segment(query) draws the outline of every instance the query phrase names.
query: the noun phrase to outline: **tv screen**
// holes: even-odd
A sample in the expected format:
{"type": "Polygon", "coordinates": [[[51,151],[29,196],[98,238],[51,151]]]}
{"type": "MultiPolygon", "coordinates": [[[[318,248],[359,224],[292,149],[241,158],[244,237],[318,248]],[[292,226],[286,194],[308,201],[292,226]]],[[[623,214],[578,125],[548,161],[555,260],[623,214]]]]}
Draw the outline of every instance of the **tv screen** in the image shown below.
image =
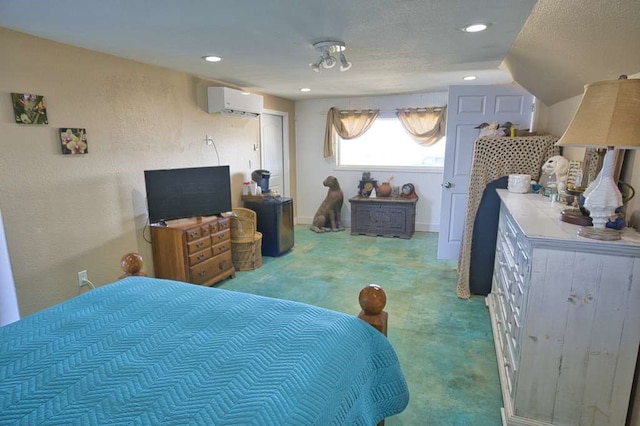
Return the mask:
{"type": "Polygon", "coordinates": [[[147,204],[150,224],[168,220],[200,216],[211,216],[232,210],[229,166],[203,167],[155,170],[148,170],[144,171],[147,197],[147,204]]]}

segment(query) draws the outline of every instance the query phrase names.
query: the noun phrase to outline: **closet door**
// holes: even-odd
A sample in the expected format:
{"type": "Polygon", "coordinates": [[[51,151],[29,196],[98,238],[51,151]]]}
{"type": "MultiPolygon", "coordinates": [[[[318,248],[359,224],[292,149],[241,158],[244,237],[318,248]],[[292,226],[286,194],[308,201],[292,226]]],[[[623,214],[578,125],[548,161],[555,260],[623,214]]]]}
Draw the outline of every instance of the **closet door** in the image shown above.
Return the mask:
{"type": "Polygon", "coordinates": [[[450,86],[447,107],[447,120],[445,157],[442,187],[442,195],[438,249],[438,259],[458,259],[460,250],[466,214],[468,186],[474,145],[480,131],[474,128],[482,123],[498,122],[502,124],[509,120],[519,129],[531,128],[534,97],[517,85],[507,86],[450,86]]]}
{"type": "Polygon", "coordinates": [[[265,110],[260,119],[261,120],[262,162],[262,168],[270,172],[270,189],[276,191],[283,196],[290,196],[291,190],[289,179],[289,166],[288,133],[287,129],[288,123],[288,114],[276,111],[271,111],[265,110]]]}

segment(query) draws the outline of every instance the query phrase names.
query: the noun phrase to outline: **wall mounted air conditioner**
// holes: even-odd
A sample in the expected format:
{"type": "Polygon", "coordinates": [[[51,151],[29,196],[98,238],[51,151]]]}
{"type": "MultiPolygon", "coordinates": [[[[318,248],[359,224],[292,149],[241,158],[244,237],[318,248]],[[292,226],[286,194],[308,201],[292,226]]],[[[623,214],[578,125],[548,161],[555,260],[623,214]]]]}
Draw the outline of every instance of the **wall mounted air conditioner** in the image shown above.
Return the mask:
{"type": "Polygon", "coordinates": [[[207,99],[208,101],[208,113],[221,113],[227,115],[241,117],[257,117],[263,112],[263,96],[254,94],[245,94],[239,90],[226,87],[208,87],[207,99]]]}

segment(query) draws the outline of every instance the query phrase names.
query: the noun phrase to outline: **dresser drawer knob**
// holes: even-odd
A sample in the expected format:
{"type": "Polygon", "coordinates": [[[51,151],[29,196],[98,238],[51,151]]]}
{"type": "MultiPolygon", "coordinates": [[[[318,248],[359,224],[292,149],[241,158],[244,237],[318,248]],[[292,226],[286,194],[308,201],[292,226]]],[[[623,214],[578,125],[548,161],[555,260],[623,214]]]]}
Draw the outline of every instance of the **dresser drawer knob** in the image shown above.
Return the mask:
{"type": "Polygon", "coordinates": [[[206,271],[204,270],[200,270],[198,273],[199,276],[202,277],[206,275],[206,271]]]}

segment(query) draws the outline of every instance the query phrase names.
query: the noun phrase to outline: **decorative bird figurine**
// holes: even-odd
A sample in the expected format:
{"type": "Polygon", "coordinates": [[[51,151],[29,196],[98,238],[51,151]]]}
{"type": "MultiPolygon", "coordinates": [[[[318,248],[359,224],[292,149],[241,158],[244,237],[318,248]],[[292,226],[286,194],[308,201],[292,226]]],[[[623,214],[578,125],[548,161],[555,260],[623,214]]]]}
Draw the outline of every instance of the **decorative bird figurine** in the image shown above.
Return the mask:
{"type": "Polygon", "coordinates": [[[503,136],[503,132],[499,128],[499,123],[495,122],[490,122],[492,123],[489,123],[485,126],[481,128],[479,133],[479,137],[496,137],[503,136]]]}
{"type": "Polygon", "coordinates": [[[489,126],[489,123],[484,122],[480,124],[477,126],[473,128],[477,129],[483,129],[489,126]]]}
{"type": "Polygon", "coordinates": [[[510,136],[511,134],[511,130],[514,124],[509,121],[506,121],[501,127],[500,125],[500,129],[503,129],[504,136],[510,136]]]}

